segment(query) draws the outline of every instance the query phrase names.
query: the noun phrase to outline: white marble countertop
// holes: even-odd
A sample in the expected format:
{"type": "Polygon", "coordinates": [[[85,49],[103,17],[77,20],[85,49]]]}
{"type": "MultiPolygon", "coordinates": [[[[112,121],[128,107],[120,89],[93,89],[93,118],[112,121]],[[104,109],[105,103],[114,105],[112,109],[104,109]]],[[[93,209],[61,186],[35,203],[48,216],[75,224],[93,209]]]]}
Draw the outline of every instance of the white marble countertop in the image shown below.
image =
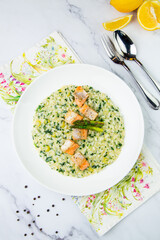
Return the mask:
{"type": "MultiPolygon", "coordinates": [[[[105,68],[117,74],[132,88],[140,103],[144,115],[145,125],[145,137],[144,141],[156,159],[160,162],[160,111],[154,111],[148,107],[135,84],[125,70],[120,67],[115,65],[106,57],[100,42],[100,33],[104,31],[102,25],[103,21],[124,15],[112,8],[107,0],[21,0],[6,0],[0,2],[0,29],[1,33],[0,42],[0,65],[2,65],[18,55],[55,30],[61,31],[77,52],[84,62],[100,66],[105,68]]],[[[88,222],[70,198],[50,191],[37,183],[24,169],[21,165],[16,155],[12,140],[12,114],[5,104],[0,99],[0,162],[1,166],[0,171],[0,239],[6,240],[39,239],[37,240],[63,239],[68,240],[72,239],[95,240],[99,238],[88,222]]],[[[158,193],[147,202],[117,225],[100,239],[115,240],[116,239],[123,240],[134,239],[143,240],[160,240],[160,230],[159,226],[160,218],[160,193],[158,193]]],[[[134,20],[124,29],[134,40],[138,49],[138,56],[157,80],[160,80],[159,72],[160,38],[160,31],[148,32],[141,28],[136,20],[136,15],[134,12],[134,20]]],[[[157,96],[158,95],[145,76],[134,63],[128,63],[138,78],[141,78],[143,83],[157,96]]]]}

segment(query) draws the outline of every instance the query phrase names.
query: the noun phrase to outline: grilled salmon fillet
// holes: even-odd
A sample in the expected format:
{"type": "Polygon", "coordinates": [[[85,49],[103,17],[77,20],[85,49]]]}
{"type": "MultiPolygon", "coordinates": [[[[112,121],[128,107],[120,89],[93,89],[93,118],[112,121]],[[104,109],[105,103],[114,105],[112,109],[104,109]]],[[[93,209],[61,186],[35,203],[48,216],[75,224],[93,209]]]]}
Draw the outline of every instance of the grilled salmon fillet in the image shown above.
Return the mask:
{"type": "Polygon", "coordinates": [[[76,104],[80,107],[84,104],[88,97],[88,95],[86,91],[80,86],[78,86],[75,91],[74,94],[76,104]]]}
{"type": "Polygon", "coordinates": [[[91,120],[95,120],[98,115],[99,114],[87,105],[85,103],[79,110],[81,113],[91,120]]]}
{"type": "Polygon", "coordinates": [[[65,142],[61,147],[61,149],[62,151],[71,155],[73,155],[76,150],[79,146],[78,144],[71,140],[66,140],[65,142]]]}
{"type": "Polygon", "coordinates": [[[70,124],[74,124],[72,123],[78,120],[82,120],[83,118],[83,117],[76,113],[72,111],[68,111],[66,114],[65,119],[66,122],[70,124]]]}

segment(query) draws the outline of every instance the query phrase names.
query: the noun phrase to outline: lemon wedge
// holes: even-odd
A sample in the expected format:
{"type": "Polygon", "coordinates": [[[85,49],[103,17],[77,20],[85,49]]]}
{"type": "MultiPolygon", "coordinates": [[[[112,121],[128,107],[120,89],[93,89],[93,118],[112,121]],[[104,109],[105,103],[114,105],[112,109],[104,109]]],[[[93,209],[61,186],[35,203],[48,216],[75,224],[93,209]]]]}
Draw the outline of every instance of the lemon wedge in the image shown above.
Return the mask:
{"type": "Polygon", "coordinates": [[[115,31],[115,30],[124,28],[127,24],[128,25],[131,20],[133,16],[134,15],[128,15],[118,18],[112,20],[104,23],[103,22],[103,26],[106,30],[111,31],[115,31]]]}

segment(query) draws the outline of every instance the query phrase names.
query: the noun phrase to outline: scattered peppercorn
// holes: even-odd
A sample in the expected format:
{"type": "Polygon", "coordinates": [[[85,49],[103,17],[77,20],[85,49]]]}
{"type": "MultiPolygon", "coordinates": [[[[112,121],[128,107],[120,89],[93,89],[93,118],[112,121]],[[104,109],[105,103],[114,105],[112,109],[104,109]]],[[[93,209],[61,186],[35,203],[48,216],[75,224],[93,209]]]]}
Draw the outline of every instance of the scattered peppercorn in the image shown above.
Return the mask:
{"type": "Polygon", "coordinates": [[[52,207],[55,207],[54,203],[53,205],[52,203],[52,207]]]}
{"type": "Polygon", "coordinates": [[[34,197],[33,200],[36,200],[36,197],[34,197]]]}
{"type": "Polygon", "coordinates": [[[19,213],[18,209],[16,212],[17,213],[19,213]]]}
{"type": "Polygon", "coordinates": [[[49,210],[51,209],[47,209],[47,212],[51,211],[49,210]]]}
{"type": "Polygon", "coordinates": [[[25,236],[27,236],[26,232],[24,235],[25,236]]]}
{"type": "Polygon", "coordinates": [[[33,231],[31,234],[32,235],[34,235],[33,231]]]}
{"type": "Polygon", "coordinates": [[[59,216],[58,212],[56,215],[57,216],[59,216]]]}
{"type": "Polygon", "coordinates": [[[26,185],[23,187],[28,188],[28,186],[26,185]]]}
{"type": "Polygon", "coordinates": [[[17,221],[20,221],[20,219],[17,219],[17,221]]]}
{"type": "Polygon", "coordinates": [[[42,228],[40,228],[40,231],[42,231],[42,228]]]}
{"type": "Polygon", "coordinates": [[[27,214],[31,213],[29,212],[31,211],[27,211],[27,214]]]}
{"type": "Polygon", "coordinates": [[[37,197],[40,198],[40,196],[37,197]]]}
{"type": "Polygon", "coordinates": [[[37,215],[37,217],[40,217],[40,215],[37,215]]]}
{"type": "Polygon", "coordinates": [[[31,227],[31,224],[28,224],[28,227],[31,227]]]}
{"type": "Polygon", "coordinates": [[[58,231],[54,232],[57,234],[58,234],[58,231]]]}

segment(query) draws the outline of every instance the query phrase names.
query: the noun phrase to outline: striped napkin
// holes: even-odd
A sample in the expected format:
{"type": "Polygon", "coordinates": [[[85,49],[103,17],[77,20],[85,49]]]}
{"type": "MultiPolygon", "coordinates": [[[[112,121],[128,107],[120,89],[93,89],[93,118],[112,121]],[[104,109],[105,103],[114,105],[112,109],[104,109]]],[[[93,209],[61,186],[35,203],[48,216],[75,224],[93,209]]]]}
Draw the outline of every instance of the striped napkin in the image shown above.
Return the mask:
{"type": "MultiPolygon", "coordinates": [[[[114,186],[100,193],[88,196],[78,197],[72,197],[74,201],[95,229],[100,236],[107,232],[115,225],[130,213],[145,202],[148,199],[160,190],[160,167],[146,147],[144,146],[136,163],[127,176],[114,186]]],[[[0,68],[0,95],[3,99],[10,107],[13,112],[19,99],[25,90],[35,79],[37,77],[49,70],[61,65],[66,64],[80,63],[81,61],[76,53],[59,32],[54,32],[30,49],[26,51],[20,56],[16,58],[9,63],[1,67],[0,68]]]]}

